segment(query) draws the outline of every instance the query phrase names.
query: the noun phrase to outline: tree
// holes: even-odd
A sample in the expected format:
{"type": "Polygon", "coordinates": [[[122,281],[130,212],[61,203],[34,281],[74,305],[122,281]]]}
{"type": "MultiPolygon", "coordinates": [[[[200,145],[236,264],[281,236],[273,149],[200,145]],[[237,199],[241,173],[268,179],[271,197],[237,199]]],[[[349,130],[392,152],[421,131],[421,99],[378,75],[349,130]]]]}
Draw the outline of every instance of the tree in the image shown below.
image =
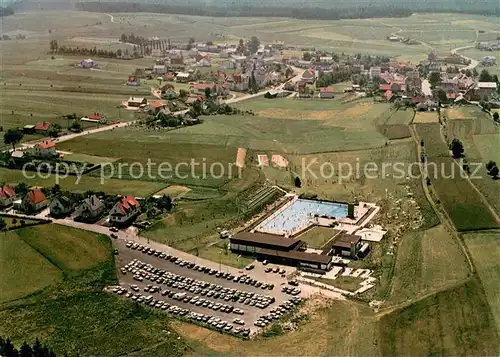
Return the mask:
{"type": "Polygon", "coordinates": [[[16,193],[20,196],[22,196],[26,195],[28,191],[28,187],[26,183],[22,182],[17,185],[16,185],[15,189],[16,193]]]}
{"type": "Polygon", "coordinates": [[[441,89],[437,89],[439,90],[436,90],[435,95],[439,100],[441,102],[446,102],[448,100],[447,95],[445,91],[441,89]]]}
{"type": "Polygon", "coordinates": [[[1,217],[0,218],[0,231],[1,231],[5,230],[7,225],[6,224],[5,220],[1,217]]]}
{"type": "Polygon", "coordinates": [[[188,96],[189,94],[189,92],[188,91],[184,89],[180,89],[179,93],[179,97],[182,98],[184,98],[188,96]]]}
{"type": "Polygon", "coordinates": [[[438,85],[439,85],[441,80],[441,76],[439,72],[431,72],[429,75],[429,81],[432,87],[433,88],[434,88],[438,85]]]}
{"type": "Polygon", "coordinates": [[[490,82],[492,81],[492,77],[489,72],[485,69],[483,69],[480,74],[479,77],[478,81],[481,82],[490,82]]]}
{"type": "Polygon", "coordinates": [[[207,89],[206,87],[204,91],[205,95],[205,98],[208,99],[211,97],[211,88],[207,87],[207,89]]]}
{"type": "Polygon", "coordinates": [[[23,133],[21,130],[17,129],[9,129],[4,134],[4,143],[7,145],[11,145],[13,146],[13,150],[15,150],[15,145],[21,141],[23,137],[23,133]]]}
{"type": "Polygon", "coordinates": [[[237,47],[237,52],[240,54],[244,54],[245,50],[245,47],[243,39],[241,39],[240,38],[239,43],[237,47]]]}
{"type": "Polygon", "coordinates": [[[307,52],[304,52],[303,55],[303,60],[306,61],[311,61],[312,57],[311,53],[307,52]]]}
{"type": "Polygon", "coordinates": [[[81,129],[81,124],[78,120],[74,120],[71,125],[70,128],[71,130],[76,131],[81,131],[82,127],[81,129]]]}
{"type": "Polygon", "coordinates": [[[450,145],[450,148],[453,154],[454,159],[455,158],[459,158],[463,156],[464,150],[463,145],[461,141],[457,139],[453,139],[450,145]]]}
{"type": "Polygon", "coordinates": [[[296,175],[294,182],[295,187],[300,188],[301,186],[301,181],[299,177],[297,176],[296,175]]]}
{"type": "Polygon", "coordinates": [[[475,68],[473,68],[472,73],[474,77],[477,77],[478,75],[477,69],[475,68]]]}
{"type": "Polygon", "coordinates": [[[498,179],[499,172],[499,168],[495,165],[489,172],[489,173],[494,179],[498,179]]]}
{"type": "Polygon", "coordinates": [[[22,345],[19,351],[19,357],[33,357],[33,351],[31,347],[25,341],[22,345]]]}
{"type": "Polygon", "coordinates": [[[500,116],[498,112],[494,112],[493,117],[494,121],[499,122],[499,118],[500,116]]]}
{"type": "Polygon", "coordinates": [[[59,48],[58,41],[56,40],[51,40],[50,43],[50,48],[51,52],[57,52],[59,48]]]}
{"type": "Polygon", "coordinates": [[[252,54],[256,53],[260,46],[260,41],[256,36],[252,36],[249,43],[248,47],[252,54]]]}

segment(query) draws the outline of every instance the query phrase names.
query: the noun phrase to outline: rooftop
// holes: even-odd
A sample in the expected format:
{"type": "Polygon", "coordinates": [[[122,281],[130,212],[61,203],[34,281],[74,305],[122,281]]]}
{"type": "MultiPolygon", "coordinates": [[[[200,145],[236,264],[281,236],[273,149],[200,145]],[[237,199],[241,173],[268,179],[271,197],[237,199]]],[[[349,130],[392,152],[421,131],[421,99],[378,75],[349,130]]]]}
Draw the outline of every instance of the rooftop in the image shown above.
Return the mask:
{"type": "Polygon", "coordinates": [[[231,240],[236,240],[251,243],[256,243],[265,244],[287,248],[299,242],[301,240],[289,238],[286,238],[276,235],[261,233],[240,232],[232,237],[231,236],[231,240]]]}

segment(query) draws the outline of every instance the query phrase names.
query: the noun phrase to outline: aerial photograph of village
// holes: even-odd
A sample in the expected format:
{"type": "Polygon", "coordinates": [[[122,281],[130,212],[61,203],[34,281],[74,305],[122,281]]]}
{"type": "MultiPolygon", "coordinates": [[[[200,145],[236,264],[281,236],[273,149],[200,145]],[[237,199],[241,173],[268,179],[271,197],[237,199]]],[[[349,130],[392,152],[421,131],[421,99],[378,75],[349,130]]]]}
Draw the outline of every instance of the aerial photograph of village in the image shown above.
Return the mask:
{"type": "Polygon", "coordinates": [[[0,357],[126,357],[409,356],[500,356],[500,9],[498,0],[450,0],[415,2],[408,0],[312,0],[306,3],[295,0],[0,0],[0,241],[0,357]]]}

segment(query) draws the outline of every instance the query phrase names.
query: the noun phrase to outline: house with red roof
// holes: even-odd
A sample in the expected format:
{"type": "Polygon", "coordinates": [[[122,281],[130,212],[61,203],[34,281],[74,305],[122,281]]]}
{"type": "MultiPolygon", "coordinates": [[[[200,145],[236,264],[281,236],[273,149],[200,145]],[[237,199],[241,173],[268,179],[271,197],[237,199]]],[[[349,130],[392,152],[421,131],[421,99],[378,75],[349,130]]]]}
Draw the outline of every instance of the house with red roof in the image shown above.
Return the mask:
{"type": "Polygon", "coordinates": [[[334,98],[333,89],[334,88],[328,87],[322,87],[318,89],[320,90],[319,97],[323,99],[330,99],[334,98]]]}
{"type": "Polygon", "coordinates": [[[316,77],[315,71],[311,68],[307,69],[309,70],[304,71],[301,77],[302,81],[303,81],[307,84],[314,84],[316,77]]]}
{"type": "Polygon", "coordinates": [[[56,150],[56,144],[51,140],[45,140],[41,142],[36,144],[31,151],[32,151],[32,155],[36,157],[54,157],[58,156],[58,154],[56,150]]]}
{"type": "Polygon", "coordinates": [[[13,187],[9,185],[5,185],[2,187],[0,187],[0,207],[6,207],[12,204],[16,197],[16,193],[13,187]]]}
{"type": "Polygon", "coordinates": [[[50,128],[52,123],[48,122],[43,121],[45,122],[40,122],[35,125],[35,131],[38,132],[47,132],[50,128]]]}
{"type": "Polygon", "coordinates": [[[136,217],[140,212],[140,205],[134,196],[128,195],[130,196],[125,196],[120,199],[111,210],[109,213],[109,220],[111,223],[122,224],[127,222],[136,217]]]}
{"type": "Polygon", "coordinates": [[[26,195],[22,201],[21,205],[22,211],[33,213],[38,212],[48,206],[49,201],[46,198],[46,197],[40,188],[32,188],[26,195]]]}
{"type": "Polygon", "coordinates": [[[214,83],[198,83],[190,87],[191,92],[197,94],[203,94],[204,96],[206,88],[210,89],[211,95],[215,95],[217,92],[216,84],[214,83]]]}

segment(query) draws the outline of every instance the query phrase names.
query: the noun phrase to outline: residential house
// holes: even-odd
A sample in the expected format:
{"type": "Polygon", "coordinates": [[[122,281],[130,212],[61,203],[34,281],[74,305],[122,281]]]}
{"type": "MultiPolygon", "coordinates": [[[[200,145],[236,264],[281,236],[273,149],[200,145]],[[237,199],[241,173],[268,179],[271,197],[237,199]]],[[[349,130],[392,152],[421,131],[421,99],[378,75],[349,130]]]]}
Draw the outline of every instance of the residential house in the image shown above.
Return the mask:
{"type": "Polygon", "coordinates": [[[371,78],[373,78],[380,77],[381,73],[381,68],[379,67],[370,67],[369,72],[370,79],[371,78]]]}
{"type": "Polygon", "coordinates": [[[196,66],[201,67],[211,67],[211,64],[210,57],[206,56],[199,61],[197,61],[196,66]]]}
{"type": "Polygon", "coordinates": [[[319,97],[323,99],[330,99],[334,98],[333,89],[334,88],[328,87],[321,87],[320,90],[319,97]]]}
{"type": "Polygon", "coordinates": [[[140,86],[140,78],[134,75],[129,75],[128,78],[127,82],[127,86],[140,86]]]}
{"type": "Polygon", "coordinates": [[[152,114],[156,114],[158,113],[163,109],[165,109],[166,105],[165,103],[158,101],[151,101],[153,102],[149,102],[148,104],[150,108],[150,112],[154,113],[152,114]]]}
{"type": "Polygon", "coordinates": [[[307,98],[311,97],[311,95],[308,89],[307,84],[305,81],[302,80],[297,83],[298,98],[307,98]]]}
{"type": "Polygon", "coordinates": [[[57,157],[58,155],[57,151],[56,150],[56,144],[51,140],[45,140],[41,142],[36,144],[35,145],[31,151],[33,156],[43,158],[57,157]]]}
{"type": "Polygon", "coordinates": [[[171,87],[167,87],[169,88],[162,88],[161,91],[161,96],[162,98],[170,100],[175,99],[177,98],[177,94],[175,90],[171,87]]]}
{"type": "Polygon", "coordinates": [[[95,112],[96,113],[89,114],[86,118],[82,118],[81,120],[94,122],[99,123],[104,123],[106,122],[106,118],[104,114],[103,113],[95,112]],[[88,120],[85,120],[86,119],[88,120]]]}
{"type": "Polygon", "coordinates": [[[191,76],[190,73],[182,72],[178,72],[176,76],[176,81],[180,83],[186,83],[190,80],[191,76]]]}
{"type": "Polygon", "coordinates": [[[418,92],[421,90],[422,84],[422,80],[418,71],[409,71],[411,72],[407,72],[405,82],[406,88],[408,92],[418,92]]]}
{"type": "Polygon", "coordinates": [[[220,57],[223,58],[228,58],[230,57],[230,53],[226,50],[222,51],[219,54],[220,57]]]}
{"type": "Polygon", "coordinates": [[[313,69],[309,68],[308,70],[304,71],[301,77],[301,80],[305,82],[307,84],[314,84],[316,77],[315,71],[313,69]]]}
{"type": "Polygon", "coordinates": [[[111,223],[122,224],[128,222],[139,214],[140,214],[140,206],[136,199],[130,195],[129,196],[125,196],[120,199],[111,210],[109,214],[109,220],[111,223]]]}
{"type": "Polygon", "coordinates": [[[152,49],[151,54],[152,57],[159,58],[164,57],[165,55],[163,51],[159,49],[155,48],[156,49],[152,49]]]}
{"type": "Polygon", "coordinates": [[[165,65],[157,64],[153,66],[152,73],[156,75],[165,75],[167,72],[167,66],[165,65]]]}
{"type": "Polygon", "coordinates": [[[49,205],[50,213],[51,216],[56,217],[63,217],[68,215],[73,211],[74,207],[74,205],[72,201],[68,197],[61,195],[60,195],[52,199],[52,200],[49,205]]]}
{"type": "Polygon", "coordinates": [[[130,97],[127,103],[129,107],[143,107],[147,105],[147,99],[146,99],[142,97],[130,97]]]}
{"type": "Polygon", "coordinates": [[[200,94],[204,95],[206,90],[206,89],[210,89],[211,96],[212,95],[216,95],[217,93],[216,83],[199,83],[190,87],[191,92],[196,94],[200,94]]]}
{"type": "Polygon", "coordinates": [[[48,132],[51,127],[51,123],[49,122],[47,122],[43,121],[45,122],[40,122],[35,125],[35,132],[42,133],[48,132]]]}
{"type": "Polygon", "coordinates": [[[309,69],[310,68],[312,64],[311,61],[299,60],[298,60],[296,64],[297,67],[305,69],[309,69]]]}
{"type": "Polygon", "coordinates": [[[321,56],[319,59],[320,64],[323,64],[330,65],[334,63],[333,57],[329,56],[321,56]]]}
{"type": "Polygon", "coordinates": [[[21,206],[22,210],[26,212],[31,212],[33,213],[38,212],[48,206],[48,201],[40,188],[34,188],[29,191],[26,195],[22,201],[21,206]]]}
{"type": "Polygon", "coordinates": [[[94,68],[98,65],[97,64],[94,60],[90,59],[85,59],[80,62],[80,66],[83,68],[94,68]]]}
{"type": "Polygon", "coordinates": [[[9,185],[5,185],[2,187],[0,187],[0,207],[6,207],[11,205],[16,198],[16,193],[13,187],[9,185]]]}
{"type": "Polygon", "coordinates": [[[459,90],[458,81],[455,77],[451,78],[444,76],[444,79],[442,76],[440,87],[442,90],[448,93],[457,93],[459,90]]]}
{"type": "Polygon", "coordinates": [[[291,81],[289,81],[284,84],[283,89],[289,91],[295,91],[296,89],[296,85],[291,81]]]}
{"type": "Polygon", "coordinates": [[[227,69],[235,69],[237,68],[237,64],[236,61],[232,60],[230,60],[222,63],[222,68],[227,69]]]}
{"type": "Polygon", "coordinates": [[[249,89],[248,85],[249,79],[248,75],[244,74],[233,74],[228,77],[227,82],[229,90],[236,91],[246,91],[249,89]]]}
{"type": "Polygon", "coordinates": [[[96,195],[92,195],[86,198],[80,205],[77,209],[75,215],[77,220],[86,221],[93,221],[101,216],[103,212],[105,207],[101,200],[98,199],[96,195]]]}
{"type": "Polygon", "coordinates": [[[203,59],[209,59],[209,55],[207,53],[203,52],[198,52],[200,53],[197,53],[195,57],[196,61],[197,62],[201,61],[203,59]]]}
{"type": "Polygon", "coordinates": [[[171,51],[169,55],[169,59],[170,67],[177,69],[179,69],[184,68],[184,59],[181,51],[175,52],[171,51]]]}
{"type": "Polygon", "coordinates": [[[478,82],[476,87],[475,90],[475,96],[479,98],[481,100],[487,100],[492,94],[496,92],[497,88],[497,83],[495,82],[478,82]]]}

